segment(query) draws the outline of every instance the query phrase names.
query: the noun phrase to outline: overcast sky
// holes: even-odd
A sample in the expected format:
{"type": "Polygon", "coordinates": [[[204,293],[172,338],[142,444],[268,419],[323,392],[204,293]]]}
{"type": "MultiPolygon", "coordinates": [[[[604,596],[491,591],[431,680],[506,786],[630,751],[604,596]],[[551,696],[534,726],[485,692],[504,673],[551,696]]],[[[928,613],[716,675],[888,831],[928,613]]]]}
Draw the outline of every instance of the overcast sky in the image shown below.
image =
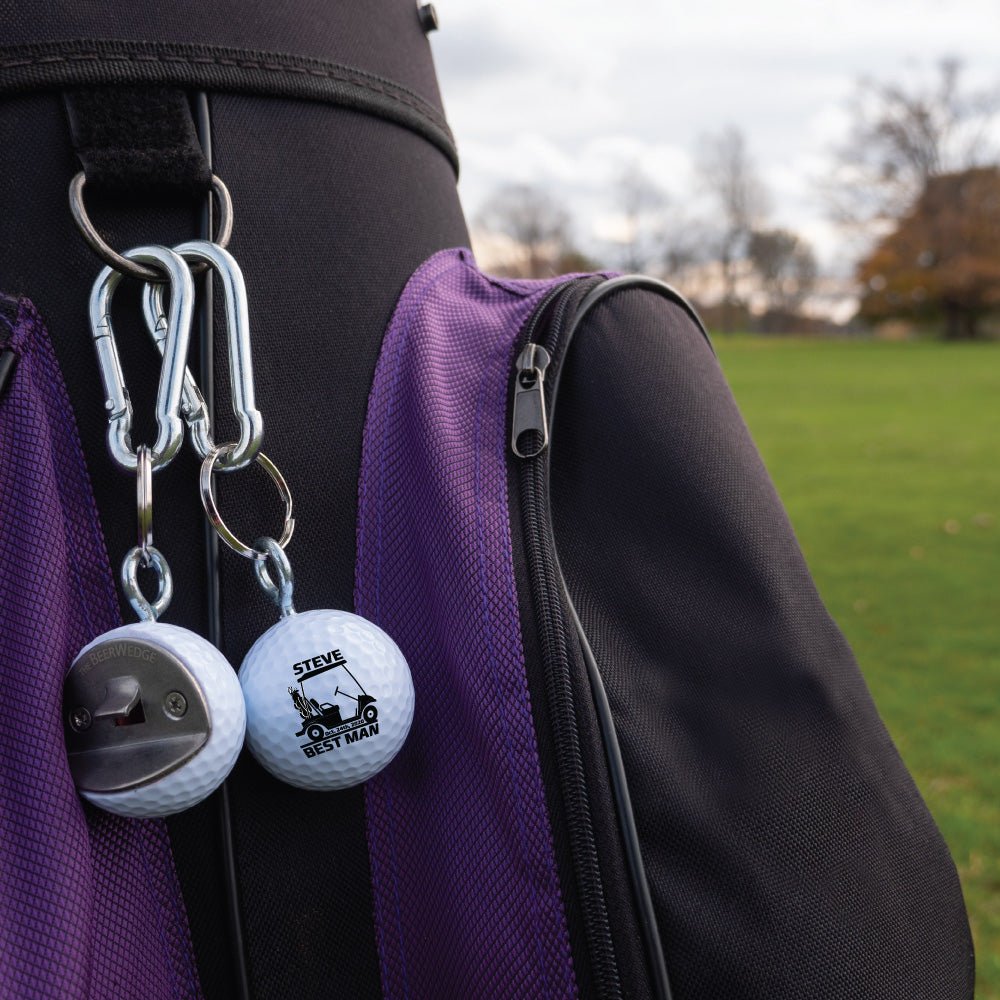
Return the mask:
{"type": "Polygon", "coordinates": [[[700,135],[734,124],[743,129],[762,177],[771,191],[774,223],[792,226],[814,241],[826,265],[836,268],[843,253],[815,191],[831,146],[846,128],[845,105],[861,75],[890,80],[929,71],[943,55],[962,58],[970,85],[1000,84],[1000,3],[996,0],[842,0],[820,3],[803,0],[695,0],[682,6],[655,0],[435,0],[442,29],[431,37],[446,108],[462,157],[461,193],[470,218],[488,194],[505,181],[538,182],[564,198],[576,218],[578,243],[595,248],[615,230],[614,198],[609,189],[626,164],[636,163],[661,183],[682,206],[693,204],[696,187],[692,159],[700,135]]]}

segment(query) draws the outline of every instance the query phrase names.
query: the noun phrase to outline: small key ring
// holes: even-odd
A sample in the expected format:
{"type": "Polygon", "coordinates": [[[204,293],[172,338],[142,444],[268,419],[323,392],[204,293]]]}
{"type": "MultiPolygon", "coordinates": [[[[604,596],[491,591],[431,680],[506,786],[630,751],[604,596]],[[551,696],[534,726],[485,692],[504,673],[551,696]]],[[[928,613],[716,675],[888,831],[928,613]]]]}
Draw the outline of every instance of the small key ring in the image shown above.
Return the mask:
{"type": "Polygon", "coordinates": [[[143,557],[143,564],[148,566],[150,561],[148,553],[153,547],[153,507],[152,484],[152,464],[150,450],[147,445],[140,445],[137,451],[137,530],[138,538],[137,545],[143,557]]]}
{"type": "MultiPolygon", "coordinates": [[[[202,462],[199,479],[202,503],[207,517],[223,542],[240,555],[255,560],[267,560],[267,553],[247,545],[238,538],[226,525],[218,509],[214,495],[212,475],[216,464],[221,456],[231,452],[234,446],[230,444],[223,444],[212,449],[202,462]]],[[[276,486],[285,507],[284,523],[281,535],[276,544],[284,549],[292,538],[295,525],[291,494],[283,475],[264,453],[258,452],[255,461],[265,470],[276,486]]]]}
{"type": "Polygon", "coordinates": [[[165,612],[171,601],[173,592],[172,574],[165,558],[159,550],[149,545],[144,552],[137,546],[129,550],[124,559],[121,569],[121,581],[124,592],[131,606],[142,621],[156,621],[165,612]],[[157,596],[150,602],[143,594],[138,583],[138,570],[140,566],[153,569],[158,578],[157,596]]]}
{"type": "MultiPolygon", "coordinates": [[[[72,178],[69,187],[69,203],[72,216],[83,238],[100,259],[117,271],[146,282],[161,283],[167,280],[162,272],[131,260],[116,252],[101,236],[92,222],[84,206],[83,193],[86,182],[85,172],[81,171],[72,178]]],[[[219,206],[219,225],[215,243],[223,248],[227,246],[232,235],[233,221],[233,208],[232,199],[227,187],[219,177],[213,174],[211,179],[212,189],[219,206]]],[[[192,267],[192,273],[197,275],[207,270],[208,264],[197,264],[192,267]]]]}

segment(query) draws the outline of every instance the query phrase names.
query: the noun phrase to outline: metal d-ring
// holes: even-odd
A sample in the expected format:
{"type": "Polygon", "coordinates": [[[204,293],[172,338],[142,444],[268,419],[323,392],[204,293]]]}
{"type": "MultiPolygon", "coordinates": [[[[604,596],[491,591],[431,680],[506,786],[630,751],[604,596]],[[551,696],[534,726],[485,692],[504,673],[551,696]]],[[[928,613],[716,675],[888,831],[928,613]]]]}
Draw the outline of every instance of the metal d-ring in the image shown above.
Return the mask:
{"type": "MultiPolygon", "coordinates": [[[[218,460],[219,471],[229,472],[247,467],[258,456],[263,434],[263,417],[256,407],[246,289],[242,273],[236,261],[225,249],[208,241],[192,240],[173,247],[174,252],[190,263],[201,263],[210,267],[221,280],[226,316],[231,405],[239,427],[239,438],[218,460]]],[[[189,429],[192,443],[202,460],[215,448],[207,406],[190,370],[185,370],[182,394],[182,412],[189,429]]],[[[164,351],[167,325],[163,285],[145,285],[142,303],[146,325],[159,350],[164,351]]]]}
{"type": "Polygon", "coordinates": [[[155,621],[165,612],[172,598],[173,590],[172,575],[165,558],[159,550],[150,545],[144,551],[137,545],[128,551],[123,561],[121,569],[121,579],[123,590],[130,604],[142,621],[155,621]],[[143,594],[138,583],[138,570],[140,566],[153,569],[158,578],[158,590],[154,601],[149,601],[143,594]]]}
{"type": "Polygon", "coordinates": [[[254,545],[256,552],[264,557],[254,561],[253,565],[254,573],[261,588],[279,609],[282,618],[296,613],[292,603],[294,579],[290,563],[281,544],[271,537],[263,536],[255,541],[254,545]],[[272,571],[277,579],[277,583],[272,578],[272,571]]]}
{"type": "MultiPolygon", "coordinates": [[[[69,201],[71,213],[82,236],[89,246],[104,262],[117,271],[147,282],[160,283],[166,280],[162,272],[145,266],[118,253],[107,244],[91,221],[84,205],[83,193],[86,182],[86,175],[81,171],[72,178],[69,187],[69,201]]],[[[212,189],[219,204],[219,225],[215,243],[222,247],[227,246],[232,233],[233,221],[233,206],[229,191],[220,178],[213,174],[211,179],[212,189]]],[[[208,265],[198,265],[193,270],[195,274],[201,274],[208,265]]]]}
{"type": "MultiPolygon", "coordinates": [[[[212,475],[220,456],[233,448],[229,443],[213,447],[202,462],[199,480],[202,503],[208,519],[222,540],[233,550],[244,557],[256,560],[263,560],[268,557],[265,552],[245,544],[226,525],[218,509],[214,495],[212,475]]],[[[257,453],[256,462],[265,470],[276,486],[285,507],[285,514],[282,532],[276,544],[283,549],[291,539],[295,525],[291,494],[283,475],[264,453],[257,453]]]]}

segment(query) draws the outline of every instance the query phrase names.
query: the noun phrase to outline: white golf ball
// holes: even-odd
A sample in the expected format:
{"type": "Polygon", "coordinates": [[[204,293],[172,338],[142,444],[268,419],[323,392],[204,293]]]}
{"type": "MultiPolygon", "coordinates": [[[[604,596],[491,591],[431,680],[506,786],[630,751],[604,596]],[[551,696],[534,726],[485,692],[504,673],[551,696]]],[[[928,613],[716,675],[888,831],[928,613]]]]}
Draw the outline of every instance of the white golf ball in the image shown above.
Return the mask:
{"type": "MultiPolygon", "coordinates": [[[[98,793],[80,789],[81,796],[104,810],[121,816],[142,818],[163,817],[188,809],[208,796],[225,780],[235,764],[244,741],[246,716],[242,693],[235,671],[220,651],[204,638],[185,628],[160,622],[136,622],[115,629],[96,638],[79,653],[73,665],[84,663],[92,651],[102,656],[105,650],[128,649],[129,640],[140,640],[146,657],[150,646],[180,659],[198,685],[207,708],[211,728],[207,739],[193,755],[174,770],[139,786],[120,791],[98,793]]],[[[138,741],[132,752],[126,745],[124,753],[141,752],[142,726],[133,726],[138,741]]],[[[162,705],[146,705],[147,713],[163,711],[162,705]]]]}
{"type": "Polygon", "coordinates": [[[410,672],[402,653],[390,637],[373,623],[348,611],[315,610],[284,617],[258,639],[243,661],[239,674],[247,710],[247,743],[255,758],[275,777],[297,787],[318,790],[342,789],[364,782],[384,768],[398,752],[408,733],[414,712],[414,692],[410,672]]]}

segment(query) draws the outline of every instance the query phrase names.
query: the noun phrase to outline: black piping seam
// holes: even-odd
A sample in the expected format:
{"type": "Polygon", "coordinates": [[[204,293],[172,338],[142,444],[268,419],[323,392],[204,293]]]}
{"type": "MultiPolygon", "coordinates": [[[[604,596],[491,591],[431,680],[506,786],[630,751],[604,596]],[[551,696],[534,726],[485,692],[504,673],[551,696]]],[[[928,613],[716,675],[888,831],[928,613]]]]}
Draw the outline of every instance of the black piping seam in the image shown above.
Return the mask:
{"type": "Polygon", "coordinates": [[[200,90],[226,91],[321,101],[376,116],[409,129],[438,147],[458,173],[458,160],[454,138],[440,110],[412,90],[383,77],[353,67],[291,55],[193,44],[175,44],[114,40],[51,42],[0,48],[0,96],[72,86],[128,84],[174,85],[200,90]]]}
{"type": "Polygon", "coordinates": [[[611,708],[598,665],[563,578],[565,597],[585,662],[608,763],[613,795],[616,804],[627,864],[637,901],[637,914],[646,948],[654,990],[653,995],[660,1000],[671,1000],[672,993],[654,908],[643,861],[632,805],[611,708]]]}
{"type": "Polygon", "coordinates": [[[625,274],[610,279],[595,287],[581,303],[564,335],[567,349],[579,323],[599,302],[621,290],[637,289],[650,291],[666,299],[683,310],[695,325],[711,350],[715,353],[710,337],[701,319],[696,311],[680,292],[661,280],[640,274],[625,274]]]}
{"type": "MultiPolygon", "coordinates": [[[[243,923],[239,872],[228,787],[225,781],[214,795],[218,805],[218,818],[226,896],[226,907],[232,959],[233,987],[240,1000],[247,1000],[251,997],[248,961],[243,923]]],[[[208,269],[202,278],[198,305],[199,339],[199,378],[210,422],[214,427],[215,417],[214,353],[214,279],[212,269],[208,269]]],[[[219,536],[207,519],[204,526],[208,640],[223,652],[223,640],[219,560],[219,536]]],[[[193,110],[197,135],[210,172],[213,164],[213,149],[211,113],[207,93],[200,92],[195,95],[193,110]]],[[[213,199],[210,193],[203,201],[199,238],[212,241],[215,228],[213,199]]]]}

